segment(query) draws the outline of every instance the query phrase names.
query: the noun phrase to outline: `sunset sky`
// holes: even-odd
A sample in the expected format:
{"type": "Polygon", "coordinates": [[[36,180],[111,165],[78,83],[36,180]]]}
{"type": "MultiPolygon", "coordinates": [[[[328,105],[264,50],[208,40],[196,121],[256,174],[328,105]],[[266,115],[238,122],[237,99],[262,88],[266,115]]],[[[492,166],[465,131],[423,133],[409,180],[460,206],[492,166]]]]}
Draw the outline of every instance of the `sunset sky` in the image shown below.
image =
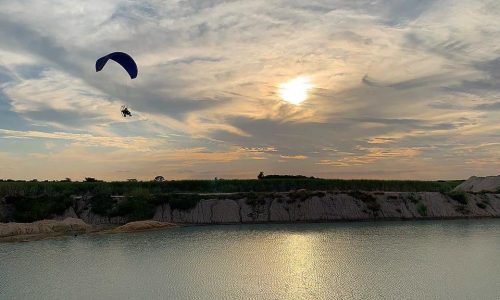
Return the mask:
{"type": "Polygon", "coordinates": [[[149,179],[161,174],[167,179],[200,178],[255,178],[260,170],[268,174],[298,174],[329,178],[460,179],[475,175],[499,175],[500,168],[500,1],[461,0],[311,1],[229,1],[19,0],[0,0],[0,179],[61,179],[67,177],[80,180],[87,176],[108,180],[149,179]],[[94,65],[97,58],[114,51],[123,51],[133,56],[139,66],[139,76],[133,80],[113,61],[102,71],[96,74],[94,65]],[[132,111],[133,118],[122,118],[119,107],[125,104],[132,111]],[[293,101],[286,101],[286,93],[292,93],[293,101]]]}

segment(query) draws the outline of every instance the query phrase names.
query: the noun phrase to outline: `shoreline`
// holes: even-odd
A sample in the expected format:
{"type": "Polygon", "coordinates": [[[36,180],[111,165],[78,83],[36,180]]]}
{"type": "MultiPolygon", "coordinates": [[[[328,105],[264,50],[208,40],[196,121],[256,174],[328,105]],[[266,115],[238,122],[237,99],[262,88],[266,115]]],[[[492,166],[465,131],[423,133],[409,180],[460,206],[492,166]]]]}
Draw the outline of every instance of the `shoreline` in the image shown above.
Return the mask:
{"type": "MultiPolygon", "coordinates": [[[[250,222],[242,223],[238,222],[228,223],[212,223],[208,224],[192,223],[179,224],[167,223],[163,226],[131,230],[117,231],[116,229],[124,226],[114,226],[98,229],[94,228],[87,232],[80,233],[76,234],[72,233],[60,233],[28,234],[6,236],[0,237],[0,243],[17,243],[37,241],[48,240],[58,240],[69,239],[73,237],[84,236],[107,235],[122,234],[137,233],[168,230],[173,228],[188,227],[226,226],[245,225],[263,225],[268,224],[275,225],[306,224],[336,224],[369,223],[414,222],[437,221],[477,220],[494,219],[500,219],[500,217],[494,216],[458,216],[456,217],[442,217],[420,218],[409,219],[407,218],[388,218],[366,219],[353,219],[331,220],[296,221],[291,222],[281,221],[257,222],[250,222]]],[[[145,222],[150,222],[154,220],[132,222],[130,223],[145,222]]],[[[5,224],[9,223],[0,223],[0,225],[5,224]]],[[[32,223],[23,223],[27,225],[32,223]]]]}
{"type": "MultiPolygon", "coordinates": [[[[156,198],[139,198],[139,196],[95,196],[91,195],[75,196],[67,202],[69,206],[59,215],[53,215],[48,219],[31,223],[0,223],[0,241],[29,239],[42,239],[46,237],[58,237],[66,235],[94,233],[103,234],[109,233],[147,231],[165,227],[213,225],[318,223],[397,221],[424,220],[438,220],[500,218],[500,193],[463,193],[420,192],[344,191],[294,190],[289,192],[214,194],[176,194],[160,195],[156,198]],[[132,207],[124,212],[123,207],[132,207]],[[108,205],[106,209],[101,208],[103,204],[108,205]]],[[[3,206],[4,215],[8,215],[9,209],[8,203],[3,206]]]]}
{"type": "Polygon", "coordinates": [[[62,239],[84,235],[116,234],[138,232],[161,230],[175,227],[179,227],[179,225],[171,223],[149,220],[130,222],[120,226],[92,226],[83,222],[81,219],[68,218],[62,221],[50,220],[43,220],[31,223],[0,223],[0,242],[24,242],[51,239],[62,239]],[[58,229],[46,229],[37,233],[17,234],[12,232],[26,232],[26,228],[33,227],[44,222],[50,222],[58,229]],[[76,223],[83,227],[75,230],[71,227],[76,223]],[[5,233],[6,229],[1,227],[11,226],[11,233],[5,233]]]}

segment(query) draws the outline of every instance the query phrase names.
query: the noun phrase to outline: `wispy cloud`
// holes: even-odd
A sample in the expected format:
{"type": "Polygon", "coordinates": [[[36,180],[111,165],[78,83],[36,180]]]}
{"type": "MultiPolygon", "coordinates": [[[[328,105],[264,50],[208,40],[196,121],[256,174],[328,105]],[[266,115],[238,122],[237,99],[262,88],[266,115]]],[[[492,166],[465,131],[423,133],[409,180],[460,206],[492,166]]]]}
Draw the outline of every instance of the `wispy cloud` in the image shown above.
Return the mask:
{"type": "Polygon", "coordinates": [[[142,151],[151,151],[153,147],[160,145],[160,143],[151,139],[135,136],[128,137],[116,136],[95,136],[91,134],[82,134],[59,132],[24,131],[17,131],[0,129],[0,138],[23,139],[32,139],[65,140],[74,143],[87,146],[109,147],[116,148],[127,149],[141,152],[142,151]]]}
{"type": "MultiPolygon", "coordinates": [[[[173,174],[185,165],[184,177],[213,177],[212,170],[227,175],[254,177],[256,172],[268,168],[275,172],[319,174],[323,176],[405,176],[416,177],[485,175],[496,170],[484,163],[498,158],[498,149],[490,145],[471,155],[465,148],[494,142],[498,128],[500,90],[498,86],[500,59],[499,33],[500,5],[495,1],[440,0],[328,1],[180,1],[168,3],[152,0],[137,2],[122,0],[101,1],[15,0],[0,2],[0,141],[3,153],[19,156],[13,142],[14,137],[26,152],[38,154],[37,166],[45,155],[65,155],[58,144],[46,147],[44,143],[51,140],[62,141],[85,161],[94,153],[82,149],[90,147],[109,151],[108,160],[121,166],[125,151],[148,153],[147,160],[137,161],[138,167],[126,169],[143,174],[149,168],[162,165],[173,174]],[[94,59],[117,49],[132,54],[139,64],[139,77],[132,82],[116,64],[110,63],[102,73],[94,73],[94,59]],[[298,107],[284,103],[277,92],[279,84],[298,76],[308,76],[314,85],[308,100],[298,107]],[[118,107],[127,104],[134,115],[133,119],[122,119],[118,107]],[[189,157],[204,166],[192,167],[189,157]],[[231,167],[216,164],[231,160],[231,167]],[[433,165],[440,165],[443,171],[436,171],[433,165]]],[[[111,178],[122,173],[110,173],[96,166],[85,170],[99,172],[111,178]]],[[[27,156],[25,176],[32,171],[27,156]]],[[[45,169],[50,173],[50,159],[46,158],[45,169]]]]}

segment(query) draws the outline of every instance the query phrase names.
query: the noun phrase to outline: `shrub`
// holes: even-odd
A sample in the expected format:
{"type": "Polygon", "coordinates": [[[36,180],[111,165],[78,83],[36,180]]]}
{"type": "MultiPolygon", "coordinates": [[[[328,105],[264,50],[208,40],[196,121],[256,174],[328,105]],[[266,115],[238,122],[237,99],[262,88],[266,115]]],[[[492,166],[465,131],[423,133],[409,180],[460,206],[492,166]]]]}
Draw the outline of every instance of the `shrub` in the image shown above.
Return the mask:
{"type": "Polygon", "coordinates": [[[427,216],[427,206],[425,204],[421,203],[420,202],[417,206],[417,212],[422,216],[427,216]]]}
{"type": "Polygon", "coordinates": [[[155,182],[164,182],[165,180],[166,179],[162,176],[156,176],[154,179],[155,182]]]}
{"type": "Polygon", "coordinates": [[[257,194],[253,192],[246,194],[245,197],[246,198],[245,203],[248,205],[255,206],[257,203],[258,198],[259,198],[257,194]]]}
{"type": "Polygon", "coordinates": [[[377,200],[373,195],[359,191],[352,191],[347,194],[352,197],[360,200],[366,204],[368,209],[370,209],[376,215],[380,209],[380,205],[377,201],[377,200]]]}
{"type": "Polygon", "coordinates": [[[300,190],[293,191],[289,193],[289,195],[291,203],[298,201],[303,202],[309,198],[311,193],[304,189],[300,189],[300,190]]]}
{"type": "Polygon", "coordinates": [[[376,202],[376,198],[373,195],[359,191],[360,190],[357,190],[353,191],[347,192],[349,193],[347,194],[354,198],[358,199],[366,203],[372,202],[376,202]]]}
{"type": "Polygon", "coordinates": [[[420,196],[415,193],[411,193],[408,195],[408,199],[414,204],[418,203],[420,199],[420,196]]]}
{"type": "Polygon", "coordinates": [[[116,202],[114,199],[112,199],[111,195],[106,193],[101,193],[94,195],[90,200],[91,208],[91,212],[102,216],[108,216],[111,212],[116,202]]]}
{"type": "Polygon", "coordinates": [[[12,197],[7,201],[12,202],[14,208],[13,217],[16,222],[33,222],[38,220],[50,218],[56,215],[62,214],[65,210],[71,206],[73,200],[68,196],[63,194],[59,195],[46,195],[36,196],[38,197],[26,196],[18,196],[12,197]]]}
{"type": "Polygon", "coordinates": [[[133,191],[126,197],[124,201],[119,203],[116,207],[110,214],[110,216],[126,216],[132,221],[150,219],[154,216],[155,204],[151,195],[147,190],[140,189],[133,191]]]}
{"type": "Polygon", "coordinates": [[[479,202],[475,204],[479,207],[479,208],[484,209],[486,208],[486,204],[482,202],[479,202]]]}
{"type": "Polygon", "coordinates": [[[457,205],[455,208],[456,211],[465,215],[470,213],[470,210],[466,207],[468,206],[462,205],[457,205]]]}
{"type": "Polygon", "coordinates": [[[203,198],[200,194],[162,194],[154,196],[154,204],[161,204],[168,203],[172,209],[189,210],[195,207],[203,198]]]}
{"type": "Polygon", "coordinates": [[[467,202],[467,197],[465,193],[464,192],[452,191],[453,192],[448,192],[447,195],[452,199],[461,204],[466,205],[468,201],[467,202]]]}

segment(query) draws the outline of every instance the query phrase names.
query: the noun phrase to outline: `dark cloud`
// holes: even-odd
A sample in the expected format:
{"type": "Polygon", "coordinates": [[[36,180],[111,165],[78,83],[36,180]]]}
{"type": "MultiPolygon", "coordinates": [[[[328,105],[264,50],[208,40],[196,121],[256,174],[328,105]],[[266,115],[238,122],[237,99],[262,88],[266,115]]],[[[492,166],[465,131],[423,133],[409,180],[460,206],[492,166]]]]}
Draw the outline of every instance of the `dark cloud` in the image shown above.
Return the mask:
{"type": "Polygon", "coordinates": [[[390,0],[388,1],[377,1],[380,6],[384,7],[386,20],[386,24],[393,26],[400,26],[405,25],[419,17],[428,10],[432,8],[436,1],[430,0],[390,0]]]}
{"type": "Polygon", "coordinates": [[[443,102],[439,101],[441,102],[435,102],[428,104],[429,107],[437,109],[458,109],[459,107],[453,103],[443,102]]]}
{"type": "Polygon", "coordinates": [[[413,51],[417,50],[439,55],[448,59],[453,59],[461,55],[466,55],[467,51],[470,49],[471,45],[469,42],[455,38],[451,37],[446,39],[447,40],[436,39],[436,37],[432,35],[425,35],[414,32],[409,32],[404,36],[404,40],[403,44],[408,50],[413,51]]]}
{"type": "Polygon", "coordinates": [[[157,114],[169,116],[181,120],[189,113],[197,111],[205,110],[209,108],[213,108],[221,105],[225,103],[225,100],[217,99],[207,99],[207,98],[198,100],[181,98],[167,99],[160,96],[154,96],[149,98],[145,98],[144,100],[135,102],[135,106],[142,111],[157,114]]]}
{"type": "Polygon", "coordinates": [[[424,76],[417,78],[397,82],[389,83],[384,83],[376,80],[366,75],[362,79],[362,83],[368,86],[375,87],[387,88],[391,88],[400,90],[418,88],[428,86],[434,86],[438,83],[450,78],[446,75],[440,74],[435,74],[428,76],[424,76]]]}
{"type": "Polygon", "coordinates": [[[448,90],[455,92],[467,93],[480,95],[489,92],[496,92],[500,91],[500,87],[499,83],[500,79],[500,57],[490,60],[475,62],[471,64],[473,68],[479,71],[483,74],[482,78],[474,80],[464,80],[459,84],[448,87],[448,90]]]}
{"type": "Polygon", "coordinates": [[[486,73],[489,79],[496,80],[500,80],[500,57],[497,57],[497,58],[490,60],[479,62],[474,65],[477,69],[482,71],[486,73]]]}
{"type": "Polygon", "coordinates": [[[61,46],[51,37],[43,35],[40,33],[19,23],[11,21],[9,17],[0,13],[0,40],[2,40],[2,47],[11,50],[15,52],[22,51],[27,53],[34,54],[51,62],[59,64],[62,67],[69,67],[71,64],[67,62],[68,54],[65,48],[61,46]]]}
{"type": "Polygon", "coordinates": [[[417,130],[421,129],[432,130],[449,130],[457,128],[465,124],[469,124],[470,120],[459,119],[455,122],[446,122],[436,123],[431,121],[414,119],[401,119],[381,118],[377,118],[368,117],[364,118],[353,118],[352,120],[359,123],[374,123],[386,125],[394,129],[417,130]]]}
{"type": "Polygon", "coordinates": [[[42,75],[43,71],[47,70],[46,66],[40,65],[22,64],[24,65],[17,65],[15,69],[18,74],[24,79],[33,79],[40,78],[42,75]]]}
{"type": "Polygon", "coordinates": [[[256,119],[240,117],[226,120],[227,123],[235,127],[248,134],[250,136],[243,136],[224,131],[217,131],[212,134],[213,138],[234,144],[246,148],[269,147],[274,147],[282,153],[286,153],[290,155],[298,155],[310,152],[319,147],[321,148],[334,145],[339,145],[351,148],[345,143],[348,138],[345,133],[349,129],[349,124],[340,122],[334,124],[309,122],[307,123],[296,123],[286,122],[264,119],[256,119]]]}
{"type": "Polygon", "coordinates": [[[188,56],[190,57],[186,57],[172,60],[166,63],[160,65],[166,65],[185,64],[190,64],[200,62],[219,62],[223,61],[223,58],[218,57],[202,56],[188,56]]]}
{"type": "Polygon", "coordinates": [[[10,104],[10,100],[0,89],[0,129],[24,130],[30,128],[29,124],[27,124],[25,119],[21,118],[18,114],[12,111],[12,107],[10,104]]]}
{"type": "Polygon", "coordinates": [[[0,84],[6,83],[12,81],[13,79],[10,73],[11,73],[8,69],[0,65],[0,84]]]}
{"type": "Polygon", "coordinates": [[[365,74],[362,79],[362,83],[368,86],[375,87],[385,87],[385,85],[373,79],[367,75],[365,74]]]}
{"type": "Polygon", "coordinates": [[[499,111],[500,109],[500,102],[494,102],[492,103],[485,103],[477,105],[474,108],[478,110],[491,111],[499,111]]]}

